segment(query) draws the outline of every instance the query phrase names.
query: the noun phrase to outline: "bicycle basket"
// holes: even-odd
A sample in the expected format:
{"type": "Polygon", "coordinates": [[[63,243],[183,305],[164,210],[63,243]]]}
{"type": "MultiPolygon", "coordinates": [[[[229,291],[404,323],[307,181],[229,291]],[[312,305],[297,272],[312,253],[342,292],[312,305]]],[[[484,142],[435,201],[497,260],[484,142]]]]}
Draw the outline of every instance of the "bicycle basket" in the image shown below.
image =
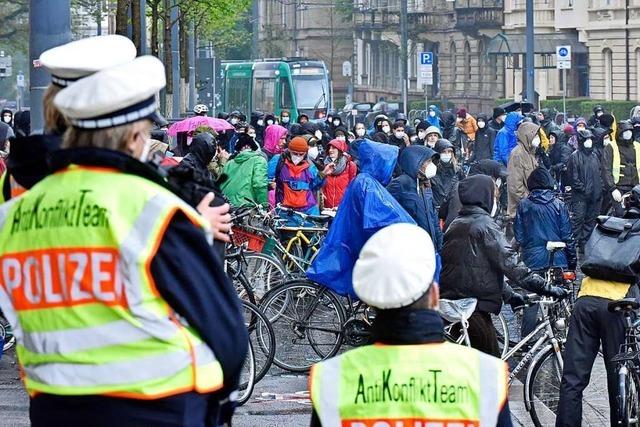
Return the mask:
{"type": "Polygon", "coordinates": [[[250,232],[246,230],[239,227],[232,227],[233,234],[231,236],[232,241],[234,245],[239,246],[244,245],[242,244],[247,243],[247,249],[253,251],[258,252],[262,252],[265,245],[266,239],[256,234],[250,232]]]}

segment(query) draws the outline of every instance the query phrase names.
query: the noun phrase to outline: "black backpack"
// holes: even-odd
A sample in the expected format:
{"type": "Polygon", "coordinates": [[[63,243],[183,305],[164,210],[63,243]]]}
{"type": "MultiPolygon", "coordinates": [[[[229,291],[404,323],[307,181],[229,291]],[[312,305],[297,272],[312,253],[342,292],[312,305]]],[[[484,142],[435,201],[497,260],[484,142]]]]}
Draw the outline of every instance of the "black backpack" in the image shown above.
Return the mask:
{"type": "Polygon", "coordinates": [[[637,283],[640,278],[640,219],[628,219],[605,216],[600,216],[597,220],[597,224],[585,248],[586,258],[582,266],[583,273],[596,279],[620,282],[632,284],[637,283]]]}

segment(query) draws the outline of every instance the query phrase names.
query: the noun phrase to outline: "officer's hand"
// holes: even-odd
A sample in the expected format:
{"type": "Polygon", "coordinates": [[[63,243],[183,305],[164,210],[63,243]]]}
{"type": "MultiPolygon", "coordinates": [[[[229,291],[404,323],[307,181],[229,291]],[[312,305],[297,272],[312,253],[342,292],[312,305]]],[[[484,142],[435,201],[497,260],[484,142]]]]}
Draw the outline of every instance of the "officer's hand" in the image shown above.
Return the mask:
{"type": "Polygon", "coordinates": [[[556,298],[560,300],[565,298],[570,295],[570,291],[562,287],[550,285],[546,285],[544,289],[542,294],[548,296],[550,296],[556,298]]]}
{"type": "Polygon", "coordinates": [[[509,300],[509,304],[514,312],[519,309],[523,307],[526,303],[528,299],[526,295],[523,295],[516,292],[514,292],[510,298],[509,300]]]}
{"type": "Polygon", "coordinates": [[[616,202],[620,203],[622,200],[622,196],[621,192],[617,189],[616,189],[611,193],[614,200],[616,202]]]}
{"type": "Polygon", "coordinates": [[[209,206],[216,196],[212,193],[208,193],[201,201],[198,205],[196,209],[209,223],[213,233],[214,239],[226,242],[230,242],[229,234],[231,229],[231,216],[229,213],[230,205],[225,203],[226,204],[216,207],[209,206]]]}

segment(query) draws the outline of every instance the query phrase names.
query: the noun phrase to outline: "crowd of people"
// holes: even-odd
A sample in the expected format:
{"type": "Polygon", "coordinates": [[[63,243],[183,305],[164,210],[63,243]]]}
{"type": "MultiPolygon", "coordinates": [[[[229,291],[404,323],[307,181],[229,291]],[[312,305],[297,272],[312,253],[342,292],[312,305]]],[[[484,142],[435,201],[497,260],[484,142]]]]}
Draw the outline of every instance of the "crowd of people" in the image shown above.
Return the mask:
{"type": "MultiPolygon", "coordinates": [[[[119,35],[80,40],[44,53],[39,60],[53,78],[44,100],[45,134],[30,135],[28,113],[3,110],[0,116],[1,191],[0,240],[4,284],[0,288],[0,307],[14,326],[26,386],[31,395],[32,425],[46,425],[52,415],[66,425],[80,425],[92,416],[96,405],[108,408],[105,426],[122,416],[133,425],[157,418],[158,410],[142,402],[157,399],[169,416],[166,425],[179,425],[184,417],[226,423],[233,413],[233,396],[248,343],[238,301],[221,263],[231,227],[229,209],[258,205],[291,209],[310,215],[328,214],[335,217],[307,277],[342,294],[357,297],[381,311],[373,329],[380,342],[403,345],[442,342],[442,322],[436,313],[438,298],[475,298],[479,301],[468,325],[472,347],[491,356],[499,356],[497,337],[489,315],[499,313],[504,303],[522,307],[528,291],[560,299],[570,291],[543,280],[544,272],[552,266],[574,271],[589,253],[588,243],[600,214],[627,216],[625,207],[640,179],[640,115],[621,121],[597,106],[591,117],[568,124],[555,111],[525,112],[519,104],[509,111],[496,106],[491,114],[472,114],[465,108],[443,111],[433,104],[422,118],[376,116],[371,126],[358,122],[349,128],[334,111],[318,122],[301,113],[293,124],[290,112],[250,114],[236,111],[218,116],[226,122],[223,130],[203,125],[169,139],[166,121],[156,112],[155,95],[165,84],[162,63],[151,57],[136,58],[132,43],[119,35]],[[30,268],[60,287],[38,294],[31,287],[30,268]],[[548,258],[547,242],[562,242],[565,248],[553,259],[548,258]],[[100,368],[109,363],[127,367],[120,372],[100,368]],[[89,261],[90,275],[78,266],[89,261]],[[113,396],[132,397],[128,403],[113,396]]],[[[633,283],[591,269],[584,280],[569,328],[557,425],[575,425],[595,354],[602,340],[608,370],[624,329],[620,319],[604,318],[606,301],[638,293],[633,283]],[[608,322],[609,333],[594,332],[593,312],[608,322]]],[[[505,377],[496,373],[505,367],[496,359],[439,344],[440,350],[416,351],[412,358],[469,357],[484,361],[496,374],[482,385],[501,392],[489,399],[495,410],[481,415],[491,423],[510,426],[505,377]]],[[[314,399],[314,425],[332,425],[334,402],[321,408],[314,399]]],[[[537,307],[529,307],[522,326],[523,333],[536,327],[537,307]]],[[[311,392],[319,399],[332,399],[331,381],[311,392]]],[[[380,364],[394,365],[394,351],[379,350],[380,364]]],[[[340,368],[329,362],[312,373],[321,382],[325,371],[340,368]]],[[[192,113],[206,117],[209,109],[200,103],[192,113]]],[[[609,379],[612,414],[616,405],[611,374],[609,379]]],[[[356,353],[343,358],[344,363],[357,363],[356,353]]],[[[462,382],[463,374],[447,373],[462,382]]]]}

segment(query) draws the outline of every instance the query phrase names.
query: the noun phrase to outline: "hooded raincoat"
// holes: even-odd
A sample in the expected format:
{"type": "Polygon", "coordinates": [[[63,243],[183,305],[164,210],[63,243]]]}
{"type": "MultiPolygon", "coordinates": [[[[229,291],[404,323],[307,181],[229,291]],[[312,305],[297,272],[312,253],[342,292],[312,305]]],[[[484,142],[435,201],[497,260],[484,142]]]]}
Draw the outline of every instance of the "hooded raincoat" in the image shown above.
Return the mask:
{"type": "Polygon", "coordinates": [[[267,174],[267,162],[259,151],[244,150],[226,163],[222,173],[228,177],[221,183],[221,188],[223,192],[233,206],[237,207],[249,204],[252,202],[256,204],[267,204],[267,189],[268,185],[267,174]]]}
{"type": "Polygon", "coordinates": [[[397,147],[365,140],[359,147],[361,172],[347,188],[340,207],[321,248],[307,273],[309,279],[328,287],[341,295],[349,295],[356,298],[352,283],[352,271],[361,249],[369,238],[382,228],[395,223],[416,223],[411,217],[384,187],[390,182],[396,164],[399,151],[397,147]]]}
{"type": "Polygon", "coordinates": [[[497,134],[494,145],[494,160],[501,162],[506,166],[508,163],[511,152],[516,146],[517,144],[516,130],[522,118],[522,114],[515,112],[511,112],[507,114],[504,126],[497,134]]]}
{"type": "MultiPolygon", "coordinates": [[[[533,139],[538,133],[540,126],[530,122],[526,122],[519,126],[517,133],[517,146],[512,152],[509,159],[507,167],[508,178],[507,182],[508,198],[508,215],[512,220],[515,216],[519,201],[528,196],[527,180],[529,176],[537,166],[536,151],[532,144],[533,139]]],[[[507,116],[507,124],[509,119],[507,116]]]]}
{"type": "Polygon", "coordinates": [[[285,127],[276,124],[268,126],[265,130],[264,135],[264,141],[263,148],[270,160],[275,154],[280,154],[284,151],[279,145],[279,141],[282,137],[286,135],[288,131],[285,127]]]}

